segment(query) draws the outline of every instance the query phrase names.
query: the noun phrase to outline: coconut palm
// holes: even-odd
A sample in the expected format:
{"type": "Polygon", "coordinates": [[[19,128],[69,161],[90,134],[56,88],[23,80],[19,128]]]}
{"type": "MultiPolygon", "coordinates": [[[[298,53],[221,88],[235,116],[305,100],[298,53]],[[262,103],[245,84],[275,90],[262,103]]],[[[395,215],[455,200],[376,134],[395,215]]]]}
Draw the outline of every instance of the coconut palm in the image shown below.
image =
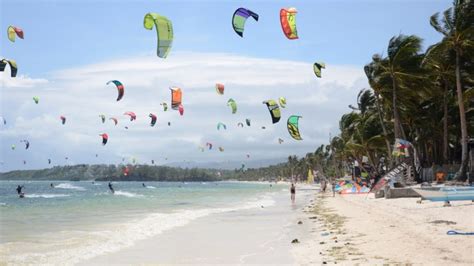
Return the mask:
{"type": "Polygon", "coordinates": [[[459,170],[456,175],[457,179],[462,180],[466,180],[466,173],[468,154],[467,139],[468,135],[465,110],[463,98],[463,91],[461,77],[461,57],[466,51],[473,48],[474,28],[473,24],[474,18],[474,12],[473,3],[468,0],[455,0],[452,7],[444,11],[442,17],[438,12],[431,16],[430,23],[435,30],[443,35],[443,40],[439,43],[431,47],[430,51],[435,52],[438,50],[452,50],[455,54],[455,63],[456,91],[460,115],[461,133],[461,144],[462,148],[461,155],[461,165],[459,170]]]}

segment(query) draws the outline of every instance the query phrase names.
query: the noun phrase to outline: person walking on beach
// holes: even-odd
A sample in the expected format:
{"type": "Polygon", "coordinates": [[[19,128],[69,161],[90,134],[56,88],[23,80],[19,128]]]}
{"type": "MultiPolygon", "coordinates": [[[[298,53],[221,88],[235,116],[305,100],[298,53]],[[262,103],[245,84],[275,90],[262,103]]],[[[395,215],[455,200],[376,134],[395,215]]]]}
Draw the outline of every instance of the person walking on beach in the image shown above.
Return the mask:
{"type": "Polygon", "coordinates": [[[292,203],[295,203],[295,197],[296,189],[294,183],[291,183],[290,191],[291,195],[291,199],[292,203]]]}
{"type": "Polygon", "coordinates": [[[109,182],[108,186],[110,190],[112,193],[113,195],[115,192],[111,182],[109,182]]]}

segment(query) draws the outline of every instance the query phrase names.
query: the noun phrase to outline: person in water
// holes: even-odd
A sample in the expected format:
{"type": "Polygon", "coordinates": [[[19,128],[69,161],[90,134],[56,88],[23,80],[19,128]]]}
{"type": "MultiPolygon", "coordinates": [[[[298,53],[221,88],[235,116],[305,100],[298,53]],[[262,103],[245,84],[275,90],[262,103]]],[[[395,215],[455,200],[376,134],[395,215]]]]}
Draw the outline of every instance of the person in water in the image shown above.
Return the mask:
{"type": "Polygon", "coordinates": [[[147,187],[146,186],[143,182],[142,185],[143,187],[147,187]]]}
{"type": "Polygon", "coordinates": [[[290,188],[291,198],[292,203],[296,202],[295,201],[295,197],[296,189],[294,183],[292,183],[290,188]]]}
{"type": "Polygon", "coordinates": [[[54,184],[52,182],[50,185],[51,188],[54,188],[54,184]]]}
{"type": "Polygon", "coordinates": [[[23,186],[18,185],[17,189],[16,187],[17,193],[19,195],[23,194],[22,191],[22,189],[25,187],[23,186]]]}
{"type": "Polygon", "coordinates": [[[109,188],[112,193],[114,194],[115,192],[111,182],[109,182],[108,185],[109,188]]]}

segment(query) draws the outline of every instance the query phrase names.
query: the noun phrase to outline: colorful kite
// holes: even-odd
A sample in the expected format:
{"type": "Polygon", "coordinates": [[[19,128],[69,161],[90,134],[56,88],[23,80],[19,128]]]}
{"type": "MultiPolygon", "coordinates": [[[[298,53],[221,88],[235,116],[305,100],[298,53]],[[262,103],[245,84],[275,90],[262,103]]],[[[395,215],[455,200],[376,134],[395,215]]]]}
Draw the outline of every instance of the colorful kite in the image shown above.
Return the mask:
{"type": "Polygon", "coordinates": [[[66,122],[66,117],[64,116],[60,116],[60,118],[63,126],[66,122]]]}
{"type": "Polygon", "coordinates": [[[216,91],[219,95],[223,95],[224,93],[224,85],[219,83],[216,83],[216,91]]]}
{"type": "Polygon", "coordinates": [[[184,113],[184,107],[181,103],[178,107],[179,112],[182,117],[184,113]]]}
{"type": "Polygon", "coordinates": [[[291,137],[296,140],[302,140],[301,136],[300,135],[298,123],[299,118],[303,118],[300,116],[293,115],[288,118],[287,125],[288,131],[291,137]]]}
{"type": "Polygon", "coordinates": [[[102,145],[106,145],[106,144],[108,140],[108,134],[104,133],[102,134],[100,134],[98,135],[102,137],[102,145]]]}
{"type": "Polygon", "coordinates": [[[180,105],[182,104],[182,92],[180,88],[174,87],[172,87],[170,88],[171,92],[171,108],[174,110],[178,110],[180,105]]]}
{"type": "Polygon", "coordinates": [[[220,130],[221,127],[225,129],[223,130],[226,130],[226,125],[224,123],[220,122],[217,124],[217,130],[220,130]]]}
{"type": "Polygon", "coordinates": [[[282,97],[280,97],[279,100],[280,107],[285,108],[286,106],[286,98],[282,97]]]}
{"type": "Polygon", "coordinates": [[[117,118],[113,117],[109,118],[109,120],[113,120],[115,125],[115,127],[118,123],[118,122],[117,118]]]}
{"type": "Polygon", "coordinates": [[[130,116],[130,121],[132,121],[136,120],[136,114],[133,112],[128,111],[130,112],[125,112],[124,115],[126,115],[130,116]]]}
{"type": "Polygon", "coordinates": [[[173,38],[173,31],[172,22],[167,18],[156,13],[147,13],[144,18],[144,28],[148,30],[152,30],[154,25],[157,32],[157,56],[161,58],[166,58],[171,49],[173,38]]]}
{"type": "Polygon", "coordinates": [[[38,104],[39,102],[39,97],[38,96],[34,96],[32,99],[34,100],[35,104],[38,104]]]}
{"type": "Polygon", "coordinates": [[[233,13],[232,23],[234,31],[241,37],[243,37],[244,28],[247,18],[251,16],[256,21],[258,21],[259,15],[245,8],[239,8],[233,13]]]}
{"type": "Polygon", "coordinates": [[[166,102],[161,103],[159,104],[163,106],[163,110],[166,112],[168,110],[168,106],[166,102]]]}
{"type": "Polygon", "coordinates": [[[280,10],[280,20],[282,29],[286,37],[291,40],[296,39],[298,39],[298,36],[296,26],[296,15],[297,11],[294,7],[286,9],[286,8],[280,10]]]}
{"type": "Polygon", "coordinates": [[[237,105],[235,101],[236,100],[234,100],[231,98],[230,98],[227,103],[227,105],[231,107],[232,113],[233,114],[235,114],[237,111],[237,105]]]}
{"type": "Polygon", "coordinates": [[[150,125],[151,127],[155,126],[157,120],[157,116],[151,113],[150,112],[149,116],[151,119],[150,125]]]}
{"type": "Polygon", "coordinates": [[[10,77],[16,77],[18,69],[17,65],[15,60],[2,59],[0,62],[0,72],[4,72],[5,69],[7,64],[10,66],[11,71],[10,75],[12,76],[10,77]]]}
{"type": "Polygon", "coordinates": [[[9,26],[7,30],[8,38],[11,42],[15,42],[15,36],[17,36],[21,39],[24,39],[24,33],[22,29],[14,26],[9,26]]]}
{"type": "Polygon", "coordinates": [[[106,119],[106,116],[103,114],[99,115],[99,116],[101,119],[102,123],[105,123],[106,119]]]}
{"type": "Polygon", "coordinates": [[[117,102],[118,101],[120,101],[124,95],[124,87],[122,83],[120,81],[116,80],[111,80],[107,82],[106,85],[111,84],[109,83],[114,83],[117,88],[118,92],[117,102]]]}
{"type": "Polygon", "coordinates": [[[316,62],[315,64],[314,62],[313,68],[315,75],[319,78],[321,78],[321,69],[325,69],[325,63],[323,62],[316,62]]]}
{"type": "Polygon", "coordinates": [[[267,100],[269,101],[264,101],[263,104],[266,104],[271,115],[273,124],[278,123],[281,117],[280,109],[277,103],[273,100],[267,100]]]}

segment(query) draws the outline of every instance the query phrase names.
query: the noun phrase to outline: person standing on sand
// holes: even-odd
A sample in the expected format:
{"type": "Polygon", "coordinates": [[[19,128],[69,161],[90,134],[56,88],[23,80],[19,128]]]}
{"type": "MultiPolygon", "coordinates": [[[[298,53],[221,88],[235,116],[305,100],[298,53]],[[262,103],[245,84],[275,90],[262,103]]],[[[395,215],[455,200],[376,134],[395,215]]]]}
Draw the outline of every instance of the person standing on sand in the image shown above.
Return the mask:
{"type": "Polygon", "coordinates": [[[294,183],[291,183],[290,191],[291,195],[291,199],[292,203],[295,203],[295,197],[296,189],[294,183]]]}

